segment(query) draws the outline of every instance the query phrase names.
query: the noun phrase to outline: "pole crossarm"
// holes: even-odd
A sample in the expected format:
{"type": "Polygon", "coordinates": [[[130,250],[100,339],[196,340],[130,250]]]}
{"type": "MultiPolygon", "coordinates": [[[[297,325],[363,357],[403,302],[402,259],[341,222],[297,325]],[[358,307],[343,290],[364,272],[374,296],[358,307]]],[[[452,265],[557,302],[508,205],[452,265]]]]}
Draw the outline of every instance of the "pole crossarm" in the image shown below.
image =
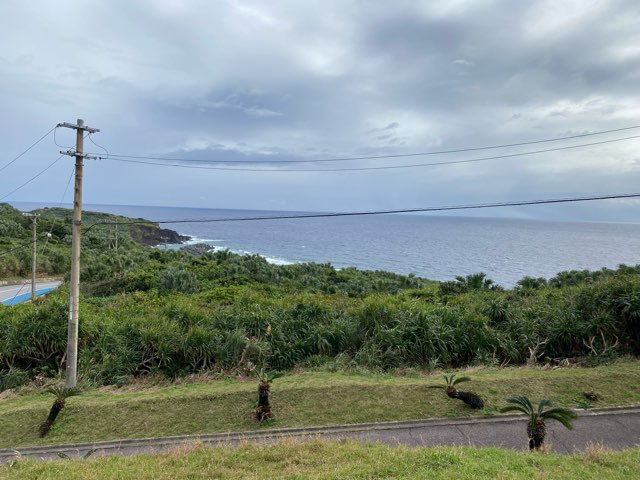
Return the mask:
{"type": "Polygon", "coordinates": [[[68,150],[66,151],[59,151],[60,154],[66,155],[74,157],[81,157],[85,159],[92,160],[96,160],[100,157],[85,154],[81,154],[74,150],[68,150]]]}
{"type": "Polygon", "coordinates": [[[66,122],[62,122],[57,124],[57,127],[68,128],[79,130],[86,131],[90,133],[95,133],[100,132],[100,129],[90,127],[82,125],[74,124],[66,122]]]}

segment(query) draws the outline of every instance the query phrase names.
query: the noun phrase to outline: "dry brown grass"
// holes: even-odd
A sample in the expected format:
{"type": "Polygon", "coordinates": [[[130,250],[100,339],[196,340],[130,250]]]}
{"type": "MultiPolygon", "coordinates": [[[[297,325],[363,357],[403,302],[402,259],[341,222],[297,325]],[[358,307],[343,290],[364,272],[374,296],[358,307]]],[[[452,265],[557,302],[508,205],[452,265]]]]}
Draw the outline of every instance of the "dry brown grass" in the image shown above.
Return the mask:
{"type": "Polygon", "coordinates": [[[584,450],[581,455],[583,459],[590,462],[597,463],[603,465],[607,463],[607,459],[613,451],[600,443],[596,442],[589,442],[586,446],[584,450]]]}

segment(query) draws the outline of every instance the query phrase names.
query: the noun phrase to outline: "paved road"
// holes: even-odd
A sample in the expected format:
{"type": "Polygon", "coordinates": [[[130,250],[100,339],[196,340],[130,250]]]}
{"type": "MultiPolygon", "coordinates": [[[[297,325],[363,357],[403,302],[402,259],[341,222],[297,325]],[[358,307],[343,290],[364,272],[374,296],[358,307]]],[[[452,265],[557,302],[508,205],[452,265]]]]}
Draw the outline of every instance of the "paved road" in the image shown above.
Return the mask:
{"type": "MultiPolygon", "coordinates": [[[[376,441],[392,445],[402,444],[412,446],[457,445],[492,446],[521,450],[528,449],[526,434],[526,418],[514,415],[499,415],[501,416],[458,419],[435,419],[431,420],[342,425],[323,427],[281,429],[201,435],[191,435],[144,439],[133,439],[114,441],[6,449],[0,449],[0,463],[8,461],[19,455],[39,459],[57,458],[61,453],[70,457],[81,456],[94,449],[96,455],[132,454],[147,452],[159,452],[196,442],[207,445],[236,445],[242,442],[269,443],[284,438],[296,438],[302,440],[314,438],[329,439],[349,438],[364,441],[376,441]]],[[[547,442],[554,452],[566,453],[584,449],[590,442],[599,443],[613,450],[640,446],[640,407],[619,409],[602,409],[579,412],[579,417],[574,423],[574,430],[569,431],[555,422],[548,422],[547,442]]]]}
{"type": "MultiPolygon", "coordinates": [[[[19,302],[27,300],[31,297],[31,284],[30,281],[26,284],[10,285],[0,287],[0,303],[7,304],[19,303],[19,302]]],[[[41,295],[58,287],[63,282],[57,281],[53,281],[49,282],[36,283],[36,295],[41,295]]]]}

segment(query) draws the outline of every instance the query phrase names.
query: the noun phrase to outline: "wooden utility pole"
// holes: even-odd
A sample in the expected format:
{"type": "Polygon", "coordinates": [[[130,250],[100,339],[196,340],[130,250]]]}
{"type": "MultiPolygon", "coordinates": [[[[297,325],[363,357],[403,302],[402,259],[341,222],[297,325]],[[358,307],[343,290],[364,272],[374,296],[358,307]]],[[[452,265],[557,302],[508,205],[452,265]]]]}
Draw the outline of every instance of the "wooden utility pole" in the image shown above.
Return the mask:
{"type": "Polygon", "coordinates": [[[41,215],[38,214],[30,213],[23,213],[23,215],[32,219],[32,263],[31,300],[34,301],[36,297],[36,277],[37,255],[37,217],[41,215]]]}
{"type": "Polygon", "coordinates": [[[78,335],[79,292],[80,270],[81,225],[82,207],[83,158],[95,158],[84,155],[84,140],[85,130],[88,134],[99,132],[99,129],[84,126],[84,120],[78,119],[77,124],[61,123],[59,127],[71,128],[76,130],[76,151],[60,152],[75,157],[75,178],[74,203],[72,229],[72,253],[71,262],[70,295],[67,350],[66,357],[66,366],[65,389],[72,389],[76,387],[77,381],[77,357],[78,335]]]}

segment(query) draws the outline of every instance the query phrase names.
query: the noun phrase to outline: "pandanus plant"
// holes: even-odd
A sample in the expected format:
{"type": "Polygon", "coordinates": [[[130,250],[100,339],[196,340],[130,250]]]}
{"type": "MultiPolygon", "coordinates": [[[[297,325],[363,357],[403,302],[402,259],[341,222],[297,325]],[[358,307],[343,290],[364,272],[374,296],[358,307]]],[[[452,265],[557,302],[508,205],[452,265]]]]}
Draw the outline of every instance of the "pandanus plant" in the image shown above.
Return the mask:
{"type": "Polygon", "coordinates": [[[527,429],[530,450],[539,449],[542,447],[546,434],[546,429],[545,420],[549,419],[558,421],[564,426],[569,429],[573,428],[572,421],[577,417],[576,413],[569,409],[561,407],[547,408],[553,406],[550,400],[541,400],[535,409],[528,397],[524,396],[515,396],[506,400],[510,404],[501,409],[501,413],[516,411],[523,413],[529,417],[527,429]]]}
{"type": "Polygon", "coordinates": [[[472,380],[468,376],[456,378],[455,374],[448,375],[443,374],[445,381],[445,385],[429,385],[428,388],[436,388],[443,389],[450,398],[459,399],[472,408],[481,409],[484,407],[484,403],[481,397],[472,392],[467,392],[456,389],[456,385],[472,380]]]}
{"type": "Polygon", "coordinates": [[[48,388],[46,392],[52,393],[56,398],[51,408],[46,421],[41,424],[38,431],[41,438],[47,435],[61,410],[65,407],[66,399],[72,396],[78,395],[79,391],[76,389],[66,389],[63,385],[48,388]]]}

